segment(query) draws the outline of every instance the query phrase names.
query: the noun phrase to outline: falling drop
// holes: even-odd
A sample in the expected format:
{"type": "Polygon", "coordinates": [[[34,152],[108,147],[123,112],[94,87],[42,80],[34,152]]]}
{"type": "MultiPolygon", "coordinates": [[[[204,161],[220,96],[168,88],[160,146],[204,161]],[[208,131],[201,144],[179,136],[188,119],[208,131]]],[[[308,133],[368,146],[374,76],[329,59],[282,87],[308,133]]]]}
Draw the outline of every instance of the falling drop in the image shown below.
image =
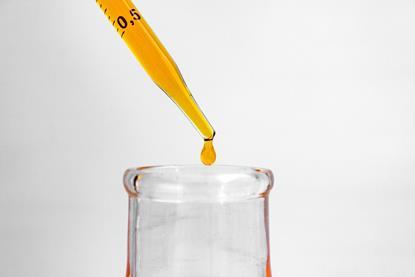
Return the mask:
{"type": "Polygon", "coordinates": [[[211,165],[215,162],[216,158],[216,153],[213,145],[213,141],[211,140],[205,140],[204,143],[200,158],[203,164],[206,165],[211,165]]]}

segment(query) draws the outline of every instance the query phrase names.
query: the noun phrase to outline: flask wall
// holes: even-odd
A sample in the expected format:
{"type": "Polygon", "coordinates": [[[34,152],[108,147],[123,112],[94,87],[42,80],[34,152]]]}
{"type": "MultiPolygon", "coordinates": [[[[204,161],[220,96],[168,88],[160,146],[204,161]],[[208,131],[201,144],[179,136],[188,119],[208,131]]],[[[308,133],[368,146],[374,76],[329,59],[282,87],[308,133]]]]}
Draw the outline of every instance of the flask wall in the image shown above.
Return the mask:
{"type": "Polygon", "coordinates": [[[242,277],[270,277],[268,230],[268,193],[272,186],[272,173],[267,170],[242,167],[222,167],[185,166],[181,167],[157,167],[127,170],[125,183],[129,196],[129,229],[128,250],[129,254],[127,276],[136,277],[242,277]]]}

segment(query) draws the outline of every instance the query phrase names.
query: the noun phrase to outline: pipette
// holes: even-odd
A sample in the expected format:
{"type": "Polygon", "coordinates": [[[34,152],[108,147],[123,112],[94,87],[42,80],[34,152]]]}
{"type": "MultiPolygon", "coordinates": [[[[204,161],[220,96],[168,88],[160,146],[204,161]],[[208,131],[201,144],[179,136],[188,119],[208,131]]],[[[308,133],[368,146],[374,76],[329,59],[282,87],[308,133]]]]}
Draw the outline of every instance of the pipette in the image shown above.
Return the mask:
{"type": "Polygon", "coordinates": [[[128,46],[147,73],[152,79],[176,104],[190,120],[203,138],[205,143],[202,153],[201,159],[204,164],[211,164],[215,161],[216,155],[212,143],[215,133],[213,128],[195,101],[182,76],[176,64],[165,48],[135,6],[130,0],[96,0],[97,3],[116,30],[128,46]]]}

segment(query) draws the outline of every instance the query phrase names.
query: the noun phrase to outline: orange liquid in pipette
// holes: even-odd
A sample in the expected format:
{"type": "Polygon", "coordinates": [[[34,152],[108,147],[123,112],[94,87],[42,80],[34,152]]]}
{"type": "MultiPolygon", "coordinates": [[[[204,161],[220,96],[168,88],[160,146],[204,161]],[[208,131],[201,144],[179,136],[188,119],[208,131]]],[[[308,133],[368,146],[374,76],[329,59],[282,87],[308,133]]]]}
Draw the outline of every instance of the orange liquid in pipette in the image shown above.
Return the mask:
{"type": "Polygon", "coordinates": [[[199,132],[205,141],[201,156],[201,161],[206,165],[210,165],[215,162],[216,156],[212,141],[216,133],[201,110],[194,99],[183,78],[176,64],[155,34],[134,5],[130,0],[96,0],[97,3],[121,37],[126,43],[130,49],[147,73],[158,86],[170,97],[189,119],[199,132]]]}

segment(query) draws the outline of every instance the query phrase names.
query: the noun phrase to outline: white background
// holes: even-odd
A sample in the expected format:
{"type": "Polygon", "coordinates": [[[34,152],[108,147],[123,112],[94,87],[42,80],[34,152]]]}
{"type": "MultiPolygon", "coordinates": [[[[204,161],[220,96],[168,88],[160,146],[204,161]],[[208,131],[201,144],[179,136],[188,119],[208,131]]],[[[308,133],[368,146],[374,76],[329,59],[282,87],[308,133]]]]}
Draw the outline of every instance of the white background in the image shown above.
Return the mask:
{"type": "MultiPolygon", "coordinates": [[[[219,163],[268,167],[276,173],[276,186],[270,199],[272,264],[274,274],[279,277],[386,276],[402,277],[415,275],[415,1],[411,0],[380,1],[360,0],[343,1],[271,0],[141,0],[137,6],[174,57],[195,97],[217,131],[216,143],[219,163]]],[[[125,267],[127,215],[127,196],[121,184],[123,171],[129,167],[156,164],[197,163],[202,140],[188,121],[146,75],[93,0],[51,1],[22,1],[0,0],[0,258],[0,276],[123,276],[125,267]]]]}

